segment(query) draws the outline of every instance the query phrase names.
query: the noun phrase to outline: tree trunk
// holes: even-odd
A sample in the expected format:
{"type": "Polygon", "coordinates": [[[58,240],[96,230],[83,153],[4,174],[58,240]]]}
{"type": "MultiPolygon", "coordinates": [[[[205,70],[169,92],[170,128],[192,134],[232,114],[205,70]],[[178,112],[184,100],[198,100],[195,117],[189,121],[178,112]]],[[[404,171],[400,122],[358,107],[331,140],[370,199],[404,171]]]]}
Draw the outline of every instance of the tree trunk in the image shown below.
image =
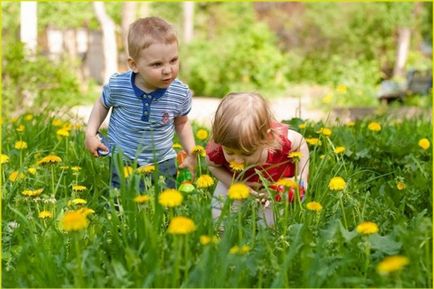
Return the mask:
{"type": "Polygon", "coordinates": [[[406,27],[402,27],[404,28],[399,28],[398,35],[397,53],[395,65],[393,75],[394,78],[399,77],[397,78],[405,76],[404,69],[408,54],[409,49],[411,32],[410,28],[406,27]]]}
{"type": "Polygon", "coordinates": [[[98,20],[100,24],[103,34],[103,42],[104,64],[104,77],[106,83],[110,76],[114,73],[118,71],[118,60],[116,39],[115,30],[115,25],[112,19],[106,14],[105,6],[103,2],[97,1],[99,2],[93,2],[94,9],[98,20]]]}
{"type": "Polygon", "coordinates": [[[124,2],[122,8],[122,22],[121,26],[122,30],[122,39],[123,39],[125,55],[129,56],[128,49],[127,37],[128,35],[129,25],[135,20],[137,8],[137,2],[124,2]]]}
{"type": "Polygon", "coordinates": [[[20,39],[24,44],[28,53],[31,55],[35,54],[37,46],[37,1],[29,1],[27,2],[20,2],[20,39]]]}
{"type": "Polygon", "coordinates": [[[194,16],[194,2],[190,1],[186,1],[188,2],[183,2],[183,18],[184,16],[183,23],[183,40],[185,44],[187,44],[192,41],[194,33],[194,20],[193,22],[194,16]]]}

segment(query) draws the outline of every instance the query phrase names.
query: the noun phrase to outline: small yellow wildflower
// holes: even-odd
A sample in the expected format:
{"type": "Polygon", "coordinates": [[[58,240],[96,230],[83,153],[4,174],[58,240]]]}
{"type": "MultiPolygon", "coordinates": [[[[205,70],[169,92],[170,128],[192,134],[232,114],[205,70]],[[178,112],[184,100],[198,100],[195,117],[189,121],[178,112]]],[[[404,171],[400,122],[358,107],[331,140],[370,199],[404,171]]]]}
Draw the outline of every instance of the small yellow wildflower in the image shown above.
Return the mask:
{"type": "Polygon", "coordinates": [[[236,254],[243,255],[247,253],[251,250],[251,247],[247,245],[244,245],[240,246],[236,245],[232,247],[231,247],[229,251],[230,254],[234,255],[236,254]]]}
{"type": "Polygon", "coordinates": [[[343,94],[347,92],[347,86],[342,84],[341,84],[336,87],[336,91],[341,94],[343,94]]]}
{"type": "Polygon", "coordinates": [[[229,164],[231,169],[235,172],[241,172],[244,168],[244,163],[239,163],[235,161],[231,161],[229,164]]]}
{"type": "Polygon", "coordinates": [[[35,175],[36,175],[37,169],[34,167],[29,167],[31,168],[27,168],[29,169],[27,170],[30,174],[35,175]]]}
{"type": "Polygon", "coordinates": [[[183,199],[183,198],[182,194],[178,191],[174,189],[166,189],[166,190],[162,192],[159,196],[159,202],[162,206],[167,207],[174,207],[178,206],[182,203],[183,199]]]}
{"type": "Polygon", "coordinates": [[[316,146],[321,145],[321,141],[317,138],[307,138],[305,139],[308,144],[314,146],[316,146]]]}
{"type": "Polygon", "coordinates": [[[181,149],[182,148],[181,144],[177,143],[175,143],[171,146],[175,149],[181,149]]]}
{"type": "Polygon", "coordinates": [[[9,161],[9,156],[8,156],[4,154],[0,154],[0,164],[8,163],[9,161]]]}
{"type": "Polygon", "coordinates": [[[196,181],[197,188],[206,188],[211,187],[214,183],[214,181],[212,177],[206,174],[205,175],[201,175],[196,181]]]}
{"type": "Polygon", "coordinates": [[[58,119],[53,119],[52,124],[53,126],[58,127],[62,126],[63,122],[62,120],[58,119]]]}
{"type": "Polygon", "coordinates": [[[27,143],[24,141],[17,141],[15,144],[15,148],[19,150],[27,149],[28,147],[27,143]]]}
{"type": "Polygon", "coordinates": [[[76,198],[72,200],[71,199],[68,203],[68,206],[77,205],[83,205],[87,204],[87,201],[81,198],[76,198]]]}
{"type": "Polygon", "coordinates": [[[59,224],[61,229],[68,232],[73,231],[79,231],[84,229],[88,227],[89,223],[88,219],[87,218],[82,212],[78,211],[69,211],[64,214],[60,220],[60,224],[59,224]]]}
{"type": "Polygon", "coordinates": [[[335,148],[334,151],[335,154],[340,154],[345,152],[346,148],[343,146],[339,146],[335,148]]]}
{"type": "Polygon", "coordinates": [[[72,188],[73,191],[77,192],[81,192],[86,190],[87,188],[86,186],[80,185],[73,185],[72,188]]]}
{"type": "Polygon", "coordinates": [[[234,255],[238,253],[239,253],[240,249],[241,248],[237,245],[236,245],[232,247],[231,247],[229,251],[229,253],[234,255]]]}
{"type": "Polygon", "coordinates": [[[205,235],[201,235],[199,239],[199,240],[202,245],[206,245],[212,242],[212,238],[209,236],[205,235]]]}
{"type": "Polygon", "coordinates": [[[375,132],[381,131],[382,127],[381,129],[381,124],[377,122],[372,122],[368,124],[368,129],[375,132]]]}
{"type": "Polygon", "coordinates": [[[327,137],[331,136],[332,134],[332,130],[329,128],[322,128],[318,131],[316,132],[319,133],[327,137]]]}
{"type": "Polygon", "coordinates": [[[123,174],[125,178],[129,177],[133,172],[133,168],[130,166],[125,166],[123,169],[123,174]]]}
{"type": "Polygon", "coordinates": [[[206,152],[204,147],[200,145],[196,145],[193,149],[192,152],[196,154],[198,154],[203,157],[207,156],[206,155],[206,152]]]}
{"type": "Polygon", "coordinates": [[[57,136],[62,137],[68,137],[70,135],[69,130],[63,128],[56,131],[57,136]]]}
{"type": "Polygon", "coordinates": [[[81,167],[79,166],[71,166],[71,170],[75,172],[79,172],[81,169],[81,167]]]}
{"type": "Polygon", "coordinates": [[[396,184],[397,189],[400,190],[404,190],[406,188],[406,184],[404,182],[398,181],[396,184]]]}
{"type": "Polygon", "coordinates": [[[170,222],[168,229],[168,233],[176,235],[183,235],[191,233],[196,230],[196,226],[194,222],[189,218],[182,216],[178,216],[173,218],[170,222]]]}
{"type": "Polygon", "coordinates": [[[53,164],[62,162],[62,160],[59,156],[55,155],[49,155],[38,161],[39,166],[40,165],[43,164],[53,164]]]}
{"type": "Polygon", "coordinates": [[[326,104],[330,104],[333,100],[333,94],[330,93],[326,95],[322,98],[322,103],[326,104]]]}
{"type": "Polygon", "coordinates": [[[229,188],[228,193],[228,197],[233,200],[242,200],[248,198],[250,194],[250,190],[248,186],[242,183],[233,183],[229,188]]]}
{"type": "Polygon", "coordinates": [[[24,115],[24,120],[27,121],[31,121],[33,119],[33,115],[31,114],[28,114],[24,115]]]}
{"type": "Polygon", "coordinates": [[[68,170],[69,168],[69,166],[60,166],[59,168],[62,170],[68,170]]]}
{"type": "Polygon", "coordinates": [[[339,191],[344,189],[346,185],[346,184],[345,180],[341,177],[334,177],[329,181],[329,185],[328,186],[330,190],[339,191]]]}
{"type": "Polygon", "coordinates": [[[141,204],[146,202],[150,201],[150,196],[148,195],[139,195],[134,198],[134,202],[141,204]]]}
{"type": "Polygon", "coordinates": [[[155,170],[155,166],[153,165],[144,165],[146,166],[142,166],[138,168],[137,169],[137,173],[142,174],[149,174],[154,172],[155,170]]]}
{"type": "Polygon", "coordinates": [[[77,212],[87,217],[87,216],[95,213],[96,212],[92,209],[85,207],[83,207],[75,211],[77,212]]]}
{"type": "Polygon", "coordinates": [[[377,268],[377,272],[382,275],[386,275],[392,272],[394,272],[400,270],[409,263],[409,259],[407,257],[403,256],[395,255],[397,256],[389,256],[385,258],[378,264],[377,268]]]}
{"type": "Polygon", "coordinates": [[[206,140],[208,137],[208,131],[204,129],[199,129],[196,134],[196,137],[200,140],[206,140]]]}
{"type": "Polygon", "coordinates": [[[296,182],[291,178],[281,178],[274,184],[278,186],[283,186],[287,188],[297,188],[298,186],[296,182]]]}
{"type": "Polygon", "coordinates": [[[356,231],[360,234],[368,235],[377,233],[379,230],[378,225],[372,222],[363,222],[356,227],[356,231]]]}
{"type": "Polygon", "coordinates": [[[240,248],[240,254],[244,254],[248,253],[251,249],[251,247],[247,245],[242,245],[240,248]]]}
{"type": "Polygon", "coordinates": [[[423,150],[427,150],[430,146],[430,142],[427,138],[423,138],[419,140],[418,144],[423,150]]]}
{"type": "Polygon", "coordinates": [[[302,123],[298,125],[299,129],[305,129],[307,125],[306,123],[302,123]]]}
{"type": "Polygon", "coordinates": [[[14,182],[24,179],[25,177],[24,173],[18,172],[19,171],[14,171],[9,175],[8,179],[9,181],[14,182]]]}
{"type": "Polygon", "coordinates": [[[22,195],[30,197],[35,197],[40,195],[44,190],[42,187],[41,189],[33,190],[24,190],[22,193],[22,195]]]}
{"type": "Polygon", "coordinates": [[[20,124],[22,125],[19,125],[16,129],[17,132],[24,132],[25,128],[24,125],[20,124]]]}
{"type": "Polygon", "coordinates": [[[289,152],[288,157],[288,158],[292,159],[296,161],[300,160],[302,156],[302,153],[298,151],[292,151],[294,152],[289,152]]]}
{"type": "Polygon", "coordinates": [[[38,218],[42,219],[46,219],[54,217],[53,216],[53,214],[49,211],[44,210],[44,211],[39,212],[38,217],[38,218]]]}
{"type": "Polygon", "coordinates": [[[307,209],[312,211],[319,212],[322,210],[322,205],[318,202],[313,201],[308,203],[307,202],[306,207],[307,209]]]}

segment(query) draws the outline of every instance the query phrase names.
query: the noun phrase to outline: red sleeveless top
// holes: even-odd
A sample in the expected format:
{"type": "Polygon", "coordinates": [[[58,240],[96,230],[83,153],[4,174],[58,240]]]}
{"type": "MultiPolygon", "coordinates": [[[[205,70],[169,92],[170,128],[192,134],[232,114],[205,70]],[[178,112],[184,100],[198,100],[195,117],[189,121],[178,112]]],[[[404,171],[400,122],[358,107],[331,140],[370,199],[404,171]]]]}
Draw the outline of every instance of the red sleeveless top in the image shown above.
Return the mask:
{"type": "MultiPolygon", "coordinates": [[[[254,182],[261,183],[259,176],[254,170],[258,170],[262,176],[272,182],[275,182],[282,178],[294,177],[295,171],[295,163],[287,156],[291,150],[291,143],[288,139],[288,126],[284,124],[275,122],[272,127],[278,132],[280,144],[281,145],[280,149],[269,149],[267,159],[265,163],[261,165],[253,167],[244,172],[241,180],[247,182],[254,182]]],[[[231,174],[235,173],[237,177],[240,173],[233,172],[224,156],[222,146],[216,143],[212,140],[210,140],[206,148],[206,152],[209,160],[218,165],[222,166],[225,170],[231,174]]]]}

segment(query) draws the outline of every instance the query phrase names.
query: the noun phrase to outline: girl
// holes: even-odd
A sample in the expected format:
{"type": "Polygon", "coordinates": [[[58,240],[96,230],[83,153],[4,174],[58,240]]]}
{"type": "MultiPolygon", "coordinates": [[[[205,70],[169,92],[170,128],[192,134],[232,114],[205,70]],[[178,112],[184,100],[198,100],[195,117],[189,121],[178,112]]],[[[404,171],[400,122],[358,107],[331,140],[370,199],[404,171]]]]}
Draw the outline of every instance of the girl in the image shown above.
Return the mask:
{"type": "MultiPolygon", "coordinates": [[[[258,175],[255,170],[259,171],[263,177],[273,183],[283,178],[297,177],[302,185],[307,188],[309,150],[303,136],[297,132],[289,129],[287,125],[277,122],[274,118],[265,99],[257,93],[230,93],[223,98],[216,112],[212,128],[212,138],[206,147],[208,167],[211,173],[219,180],[214,191],[212,206],[212,214],[214,219],[219,218],[228,189],[237,173],[237,169],[234,164],[248,169],[242,172],[242,179],[251,189],[250,193],[254,196],[262,199],[265,195],[263,190],[263,186],[258,175]],[[300,160],[296,161],[288,156],[293,152],[301,152],[300,160]]],[[[273,214],[268,201],[260,213],[268,226],[274,224],[273,214]]]]}

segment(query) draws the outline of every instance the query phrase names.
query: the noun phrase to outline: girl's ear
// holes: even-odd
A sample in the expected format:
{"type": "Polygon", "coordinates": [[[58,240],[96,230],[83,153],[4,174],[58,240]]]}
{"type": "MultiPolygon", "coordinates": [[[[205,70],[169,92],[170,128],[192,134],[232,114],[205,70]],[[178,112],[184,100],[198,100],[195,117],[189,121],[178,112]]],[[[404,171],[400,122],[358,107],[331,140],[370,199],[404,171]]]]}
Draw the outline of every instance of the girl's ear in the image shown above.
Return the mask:
{"type": "Polygon", "coordinates": [[[130,57],[128,57],[128,65],[131,70],[135,73],[138,73],[137,65],[134,59],[130,57]]]}

